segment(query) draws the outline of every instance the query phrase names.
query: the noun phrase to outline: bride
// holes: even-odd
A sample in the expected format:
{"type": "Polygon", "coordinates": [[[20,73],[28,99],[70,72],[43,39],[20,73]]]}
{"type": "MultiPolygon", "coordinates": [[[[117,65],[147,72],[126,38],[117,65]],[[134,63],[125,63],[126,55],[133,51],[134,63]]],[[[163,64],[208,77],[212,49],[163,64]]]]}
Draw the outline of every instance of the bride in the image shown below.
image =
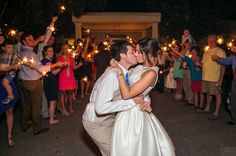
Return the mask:
{"type": "MultiPolygon", "coordinates": [[[[154,114],[141,111],[138,106],[134,106],[134,107],[126,111],[119,112],[116,118],[113,130],[111,155],[114,156],[175,156],[174,146],[170,138],[165,130],[159,121],[154,114]]],[[[131,73],[129,78],[131,87],[128,87],[124,78],[123,74],[121,67],[115,66],[112,70],[116,71],[118,76],[121,93],[123,99],[129,99],[142,93],[148,99],[148,94],[156,84],[158,77],[158,68],[156,68],[158,51],[160,50],[157,41],[150,37],[146,37],[138,42],[136,54],[138,62],[143,64],[135,67],[131,73]]]]}

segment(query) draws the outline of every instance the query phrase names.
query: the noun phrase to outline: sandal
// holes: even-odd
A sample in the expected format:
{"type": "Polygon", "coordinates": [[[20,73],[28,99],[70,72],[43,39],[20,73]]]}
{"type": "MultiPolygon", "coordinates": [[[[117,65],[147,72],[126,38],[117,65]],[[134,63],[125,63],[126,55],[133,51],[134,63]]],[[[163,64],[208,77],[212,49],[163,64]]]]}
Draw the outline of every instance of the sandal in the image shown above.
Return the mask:
{"type": "Polygon", "coordinates": [[[12,137],[8,137],[7,139],[8,143],[8,147],[10,147],[10,148],[14,146],[15,144],[12,137]]]}

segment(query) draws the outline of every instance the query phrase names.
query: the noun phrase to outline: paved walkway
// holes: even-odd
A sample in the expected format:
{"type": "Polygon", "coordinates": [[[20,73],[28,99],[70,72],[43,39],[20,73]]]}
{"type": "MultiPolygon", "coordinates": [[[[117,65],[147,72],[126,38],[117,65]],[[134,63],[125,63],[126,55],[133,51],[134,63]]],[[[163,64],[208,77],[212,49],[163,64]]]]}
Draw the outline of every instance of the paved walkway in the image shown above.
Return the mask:
{"type": "MultiPolygon", "coordinates": [[[[188,106],[184,106],[181,102],[176,102],[170,94],[154,92],[151,95],[153,111],[166,129],[173,141],[176,147],[176,156],[236,156],[236,126],[231,126],[224,124],[227,120],[227,115],[222,108],[222,111],[220,119],[213,121],[207,120],[211,115],[199,114],[188,106]]],[[[6,144],[6,135],[5,120],[0,121],[0,156],[98,156],[99,152],[96,146],[83,129],[81,121],[82,113],[88,100],[88,97],[80,101],[75,101],[75,114],[69,117],[61,117],[60,113],[58,116],[61,121],[59,125],[50,126],[50,131],[42,135],[34,136],[31,129],[30,129],[23,133],[20,130],[20,126],[18,122],[19,114],[17,110],[14,130],[14,134],[16,146],[13,148],[8,148],[6,144]]],[[[47,126],[47,121],[44,120],[42,125],[47,126]]]]}

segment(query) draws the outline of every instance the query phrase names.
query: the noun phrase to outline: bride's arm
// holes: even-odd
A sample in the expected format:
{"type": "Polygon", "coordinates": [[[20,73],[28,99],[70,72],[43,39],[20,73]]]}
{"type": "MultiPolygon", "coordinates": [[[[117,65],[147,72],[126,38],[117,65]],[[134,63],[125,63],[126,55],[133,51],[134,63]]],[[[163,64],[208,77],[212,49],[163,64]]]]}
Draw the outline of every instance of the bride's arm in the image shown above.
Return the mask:
{"type": "Polygon", "coordinates": [[[129,99],[142,93],[149,87],[153,85],[154,85],[155,81],[157,77],[157,75],[156,71],[152,70],[147,70],[149,71],[144,72],[139,80],[134,84],[130,87],[128,87],[124,78],[124,77],[123,73],[118,72],[118,77],[119,83],[121,94],[124,100],[125,99],[129,99]]]}

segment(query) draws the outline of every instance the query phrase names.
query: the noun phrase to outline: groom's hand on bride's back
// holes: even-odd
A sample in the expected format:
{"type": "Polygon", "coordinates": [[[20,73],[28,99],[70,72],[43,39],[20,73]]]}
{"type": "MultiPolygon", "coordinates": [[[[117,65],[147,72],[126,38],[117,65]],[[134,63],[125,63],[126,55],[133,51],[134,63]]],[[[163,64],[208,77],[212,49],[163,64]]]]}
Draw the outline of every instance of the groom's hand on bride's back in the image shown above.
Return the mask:
{"type": "Polygon", "coordinates": [[[142,94],[138,96],[137,96],[131,99],[133,100],[135,104],[139,105],[140,109],[140,110],[150,112],[152,111],[152,109],[150,105],[151,104],[145,101],[144,100],[144,95],[142,94]]]}

